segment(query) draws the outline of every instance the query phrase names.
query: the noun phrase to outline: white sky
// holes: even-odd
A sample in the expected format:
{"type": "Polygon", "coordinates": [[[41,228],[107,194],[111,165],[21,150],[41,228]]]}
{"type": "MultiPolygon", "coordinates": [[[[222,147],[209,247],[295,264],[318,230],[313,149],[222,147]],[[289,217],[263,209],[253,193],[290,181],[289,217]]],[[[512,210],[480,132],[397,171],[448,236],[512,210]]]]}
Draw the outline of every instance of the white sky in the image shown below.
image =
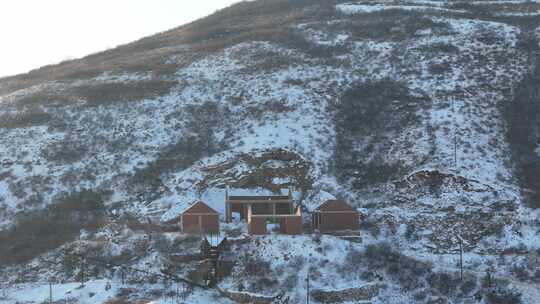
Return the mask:
{"type": "Polygon", "coordinates": [[[210,14],[240,0],[0,0],[0,77],[26,72],[41,66],[79,57],[100,51],[184,24],[210,14]]]}

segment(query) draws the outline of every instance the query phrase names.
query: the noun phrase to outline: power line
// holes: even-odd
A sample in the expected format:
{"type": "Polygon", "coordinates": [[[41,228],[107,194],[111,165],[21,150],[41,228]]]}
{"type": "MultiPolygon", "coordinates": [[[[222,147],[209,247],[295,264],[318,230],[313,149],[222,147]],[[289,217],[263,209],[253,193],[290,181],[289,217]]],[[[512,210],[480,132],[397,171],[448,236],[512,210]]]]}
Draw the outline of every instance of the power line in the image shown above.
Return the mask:
{"type": "MultiPolygon", "coordinates": [[[[122,286],[125,282],[125,271],[127,270],[161,278],[166,282],[172,281],[177,283],[176,288],[177,293],[176,298],[177,303],[181,299],[186,301],[186,297],[191,293],[193,287],[198,287],[207,290],[213,288],[210,286],[197,283],[185,278],[170,273],[164,272],[162,269],[161,273],[116,263],[105,261],[99,258],[91,257],[78,253],[72,253],[65,251],[60,252],[65,256],[77,258],[81,260],[81,281],[83,285],[86,277],[85,273],[88,267],[88,261],[96,265],[106,268],[120,268],[121,274],[122,286]],[[178,294],[180,290],[178,283],[182,283],[182,293],[178,294]]],[[[278,294],[274,300],[279,301],[276,303],[289,303],[289,297],[285,297],[285,294],[278,294]]],[[[53,261],[44,259],[42,262],[56,266],[62,265],[62,261],[53,261]]],[[[309,272],[308,274],[307,281],[308,287],[308,295],[307,300],[309,304],[309,272]]],[[[50,289],[50,301],[52,301],[52,282],[51,280],[50,289]]],[[[222,294],[224,293],[217,287],[217,291],[222,294]]],[[[174,296],[171,296],[171,301],[175,301],[174,296]]],[[[173,288],[176,286],[168,286],[173,288]]]]}
{"type": "MultiPolygon", "coordinates": [[[[117,267],[121,269],[122,273],[122,282],[125,278],[125,270],[129,270],[135,272],[151,275],[165,279],[183,283],[205,289],[209,289],[209,286],[203,285],[181,277],[168,273],[163,272],[159,273],[147,270],[136,268],[131,266],[127,266],[110,262],[104,261],[98,258],[88,257],[81,254],[64,252],[62,253],[66,256],[70,256],[78,258],[82,260],[91,261],[95,263],[105,267],[112,268],[117,267]]],[[[84,261],[83,263],[80,265],[84,265],[84,261]]]]}

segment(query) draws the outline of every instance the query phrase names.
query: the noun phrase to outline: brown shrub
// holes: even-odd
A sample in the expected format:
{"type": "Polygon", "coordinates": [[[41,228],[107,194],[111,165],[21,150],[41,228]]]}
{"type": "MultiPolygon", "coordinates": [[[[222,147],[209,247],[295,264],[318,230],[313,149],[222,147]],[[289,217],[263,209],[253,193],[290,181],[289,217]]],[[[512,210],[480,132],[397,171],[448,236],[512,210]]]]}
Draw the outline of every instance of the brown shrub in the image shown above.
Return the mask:
{"type": "Polygon", "coordinates": [[[85,99],[88,106],[93,106],[104,105],[117,102],[123,102],[141,100],[149,98],[153,98],[167,94],[176,83],[172,81],[158,80],[145,80],[147,81],[131,82],[125,83],[121,82],[113,83],[108,83],[96,85],[84,85],[73,88],[75,94],[85,99]]]}
{"type": "Polygon", "coordinates": [[[19,113],[15,114],[4,114],[0,115],[0,128],[12,129],[43,125],[47,123],[52,117],[51,115],[45,112],[41,109],[34,109],[32,110],[19,113]]]}
{"type": "MultiPolygon", "coordinates": [[[[329,0],[263,0],[251,2],[241,2],[207,17],[186,25],[109,50],[87,56],[81,59],[66,61],[56,65],[46,66],[32,71],[26,74],[13,76],[0,79],[0,93],[4,94],[42,82],[56,80],[88,79],[97,76],[106,71],[120,72],[124,71],[153,72],[157,75],[169,75],[175,72],[179,68],[188,64],[199,58],[227,47],[245,41],[274,41],[295,44],[297,39],[289,40],[289,27],[294,23],[330,18],[337,14],[334,6],[337,1],[329,0]],[[174,64],[163,59],[178,55],[185,58],[174,64]]],[[[300,45],[306,45],[303,41],[300,45]]]]}

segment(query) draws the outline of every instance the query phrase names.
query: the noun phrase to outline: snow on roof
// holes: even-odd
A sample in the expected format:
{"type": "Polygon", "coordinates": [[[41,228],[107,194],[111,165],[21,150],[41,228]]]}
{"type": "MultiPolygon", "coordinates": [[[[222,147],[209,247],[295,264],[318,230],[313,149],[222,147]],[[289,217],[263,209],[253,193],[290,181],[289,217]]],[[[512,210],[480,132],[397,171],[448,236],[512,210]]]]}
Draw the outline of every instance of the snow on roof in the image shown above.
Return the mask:
{"type": "Polygon", "coordinates": [[[275,195],[271,196],[229,196],[229,199],[232,200],[244,200],[248,201],[253,200],[282,200],[289,199],[289,197],[288,196],[278,195],[275,195]]]}
{"type": "Polygon", "coordinates": [[[286,188],[282,188],[281,187],[279,195],[267,189],[263,188],[242,189],[238,188],[230,188],[228,189],[229,197],[238,197],[259,196],[287,196],[289,193],[290,189],[286,188]]]}
{"type": "Polygon", "coordinates": [[[250,192],[243,190],[241,195],[238,190],[235,190],[233,195],[231,195],[231,191],[229,191],[228,200],[240,200],[244,201],[261,200],[269,200],[267,201],[276,200],[285,200],[290,199],[289,195],[292,195],[292,190],[285,188],[280,189],[280,194],[276,194],[268,190],[264,189],[261,191],[254,191],[250,192]]]}
{"type": "Polygon", "coordinates": [[[195,201],[187,208],[182,211],[182,214],[189,213],[209,213],[220,214],[215,210],[213,209],[205,203],[201,201],[195,201]]]}
{"type": "Polygon", "coordinates": [[[358,211],[352,207],[344,201],[342,200],[328,200],[314,210],[324,212],[343,211],[358,211]]]}
{"type": "Polygon", "coordinates": [[[322,190],[317,190],[319,191],[313,191],[308,194],[306,199],[303,201],[303,205],[306,207],[309,212],[312,212],[321,205],[328,200],[332,200],[337,198],[335,196],[327,192],[322,190]]]}
{"type": "Polygon", "coordinates": [[[198,202],[201,200],[195,199],[191,199],[193,200],[189,200],[181,201],[174,205],[167,211],[162,215],[161,220],[163,222],[168,222],[174,220],[179,217],[179,216],[198,202]]]}

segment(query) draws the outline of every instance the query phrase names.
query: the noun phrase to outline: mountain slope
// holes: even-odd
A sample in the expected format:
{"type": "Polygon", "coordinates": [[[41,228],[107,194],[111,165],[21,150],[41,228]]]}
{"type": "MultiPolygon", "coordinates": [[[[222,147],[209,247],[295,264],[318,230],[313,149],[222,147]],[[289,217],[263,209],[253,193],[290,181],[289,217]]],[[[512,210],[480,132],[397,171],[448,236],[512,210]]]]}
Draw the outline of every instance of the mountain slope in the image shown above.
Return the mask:
{"type": "MultiPolygon", "coordinates": [[[[158,271],[170,250],[184,253],[195,248],[182,237],[174,249],[160,251],[154,238],[143,251],[130,250],[144,241],[143,234],[125,218],[165,223],[192,201],[200,198],[222,212],[225,187],[230,185],[233,191],[269,193],[290,186],[306,212],[330,197],[343,197],[363,213],[360,244],[330,236],[318,239],[305,236],[294,238],[275,235],[253,238],[233,244],[235,252],[252,253],[236,261],[230,275],[217,285],[222,289],[274,296],[285,289],[294,303],[304,298],[306,275],[311,277],[316,302],[330,301],[328,291],[344,297],[346,288],[360,288],[375,303],[447,301],[456,304],[479,294],[487,304],[519,297],[526,303],[534,303],[533,285],[538,283],[539,217],[535,180],[537,152],[537,70],[540,3],[516,1],[445,2],[441,1],[387,1],[352,3],[325,1],[259,1],[240,3],[194,23],[102,53],[0,81],[0,156],[3,166],[0,170],[0,240],[11,245],[0,249],[0,262],[6,263],[6,282],[25,272],[20,264],[34,264],[32,275],[37,282],[47,277],[38,257],[57,258],[57,247],[94,252],[120,260],[132,256],[129,263],[158,271]],[[466,281],[458,281],[457,251],[461,237],[465,254],[466,281]],[[81,221],[64,220],[88,212],[82,201],[92,205],[90,216],[81,221]],[[493,275],[497,290],[481,285],[488,271],[493,275]],[[252,270],[253,263],[267,266],[267,273],[252,270]],[[67,232],[62,239],[48,239],[59,231],[67,232]],[[42,242],[27,246],[38,233],[42,242]],[[10,258],[16,252],[23,252],[21,260],[10,258]],[[49,235],[42,227],[52,227],[49,235]]],[[[76,278],[61,266],[50,270],[68,281],[76,278]]],[[[147,297],[154,286],[146,286],[128,298],[147,297]]],[[[192,296],[193,301],[202,301],[212,293],[198,290],[192,296]]],[[[243,227],[226,224],[225,233],[231,236],[243,227]]],[[[111,278],[97,268],[95,279],[111,278]]],[[[189,268],[177,270],[185,277],[193,276],[189,268]]],[[[117,290],[118,274],[113,278],[117,290]]]]}

